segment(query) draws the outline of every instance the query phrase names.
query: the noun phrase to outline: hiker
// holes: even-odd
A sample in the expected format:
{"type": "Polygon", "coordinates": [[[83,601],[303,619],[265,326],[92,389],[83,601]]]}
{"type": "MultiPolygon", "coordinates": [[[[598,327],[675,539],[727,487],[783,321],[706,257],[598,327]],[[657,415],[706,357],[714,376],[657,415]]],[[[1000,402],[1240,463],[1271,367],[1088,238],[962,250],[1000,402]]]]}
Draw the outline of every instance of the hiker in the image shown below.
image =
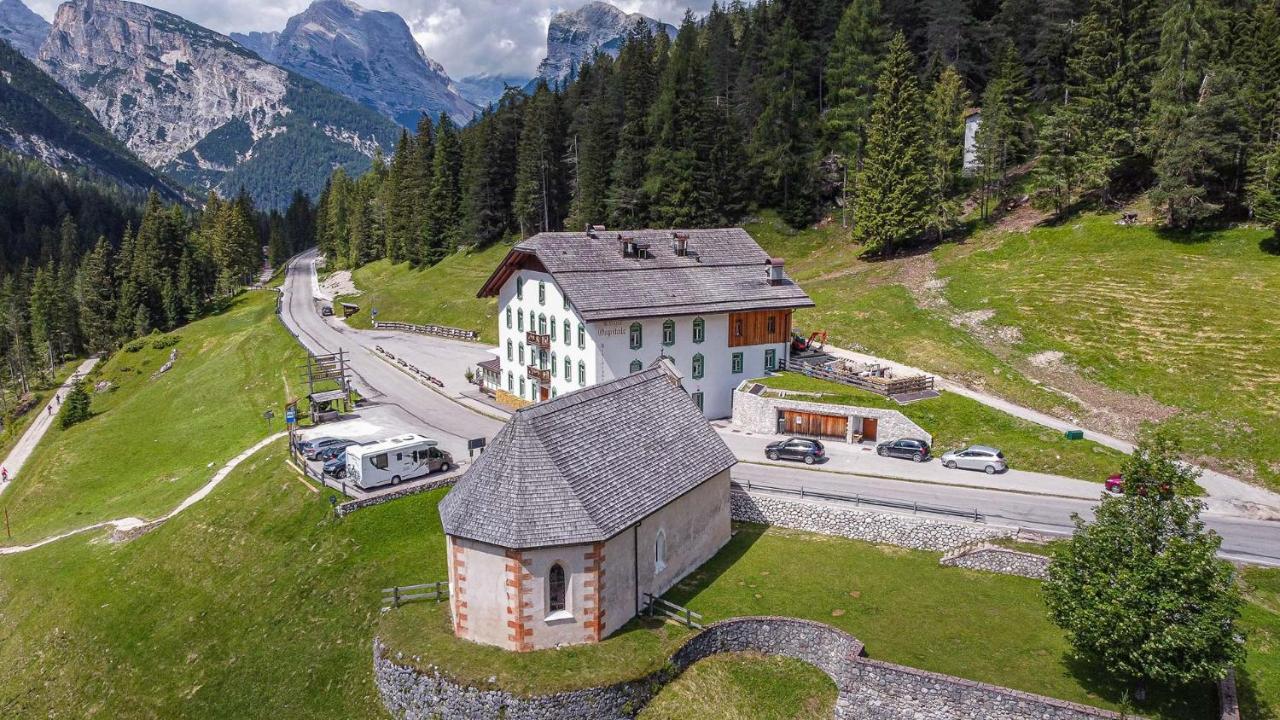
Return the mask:
{"type": "Polygon", "coordinates": [[[47,406],[47,413],[51,418],[52,412],[52,406],[47,406]]]}
{"type": "Polygon", "coordinates": [[[0,467],[0,482],[8,482],[8,474],[7,467],[0,467]]]}

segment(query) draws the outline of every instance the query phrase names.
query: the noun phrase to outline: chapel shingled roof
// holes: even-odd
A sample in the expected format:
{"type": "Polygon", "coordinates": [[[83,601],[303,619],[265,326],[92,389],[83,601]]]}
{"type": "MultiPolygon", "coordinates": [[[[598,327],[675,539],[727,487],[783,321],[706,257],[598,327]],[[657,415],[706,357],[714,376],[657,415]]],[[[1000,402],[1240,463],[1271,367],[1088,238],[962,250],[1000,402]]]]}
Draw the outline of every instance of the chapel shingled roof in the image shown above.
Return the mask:
{"type": "Polygon", "coordinates": [[[673,377],[674,370],[663,360],[646,370],[518,410],[438,506],[446,533],[512,549],[596,542],[608,539],[736,463],[735,457],[673,377]]]}
{"type": "Polygon", "coordinates": [[[767,273],[769,255],[741,228],[691,230],[656,230],[541,233],[521,242],[510,251],[479,292],[480,297],[495,296],[511,274],[523,266],[550,273],[584,319],[590,321],[674,315],[707,314],[754,310],[811,307],[815,304],[800,287],[784,275],[780,283],[769,283],[767,273]],[[643,257],[624,257],[620,247],[624,236],[647,248],[643,257]],[[688,255],[677,255],[673,241],[677,233],[687,238],[688,255]]]}

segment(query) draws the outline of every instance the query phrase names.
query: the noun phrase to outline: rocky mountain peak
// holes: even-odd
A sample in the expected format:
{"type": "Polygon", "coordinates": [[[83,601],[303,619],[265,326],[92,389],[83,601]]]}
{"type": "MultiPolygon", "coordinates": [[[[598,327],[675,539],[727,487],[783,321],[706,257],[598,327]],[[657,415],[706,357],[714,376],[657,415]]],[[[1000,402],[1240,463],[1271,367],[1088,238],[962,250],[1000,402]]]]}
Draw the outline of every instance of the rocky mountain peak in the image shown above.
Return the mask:
{"type": "Polygon", "coordinates": [[[241,183],[268,205],[286,199],[295,186],[315,193],[335,165],[365,166],[377,147],[390,147],[395,137],[394,126],[372,112],[282,68],[273,66],[231,39],[168,12],[124,0],[70,0],[59,7],[49,36],[38,55],[43,68],[82,101],[103,125],[152,166],[162,169],[198,189],[214,188],[235,193],[241,183]]]}
{"type": "Polygon", "coordinates": [[[50,24],[40,16],[32,11],[20,0],[0,0],[0,39],[6,42],[29,59],[34,59],[50,30],[50,24]]]}
{"type": "Polygon", "coordinates": [[[233,38],[265,58],[348,96],[408,127],[414,127],[423,113],[434,117],[446,112],[458,123],[467,123],[477,110],[476,106],[462,97],[441,65],[427,56],[412,34],[404,19],[392,12],[368,10],[349,0],[315,0],[306,10],[290,19],[283,31],[273,38],[267,33],[233,34],[233,38]]]}
{"type": "Polygon", "coordinates": [[[620,48],[628,30],[639,20],[644,20],[654,33],[664,31],[673,38],[677,28],[638,13],[629,14],[609,3],[594,0],[573,11],[560,11],[553,16],[548,27],[547,40],[547,56],[538,67],[538,75],[552,85],[561,85],[577,76],[577,70],[593,53],[596,48],[615,56],[620,48]]]}

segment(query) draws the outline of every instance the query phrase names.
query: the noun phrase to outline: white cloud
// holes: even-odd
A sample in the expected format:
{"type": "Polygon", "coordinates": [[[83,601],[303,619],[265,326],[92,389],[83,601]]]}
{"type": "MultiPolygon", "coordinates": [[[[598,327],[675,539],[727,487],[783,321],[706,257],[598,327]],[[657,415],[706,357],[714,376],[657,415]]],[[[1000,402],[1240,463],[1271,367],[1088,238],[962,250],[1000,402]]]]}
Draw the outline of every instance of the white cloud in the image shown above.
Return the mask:
{"type": "MultiPolygon", "coordinates": [[[[546,29],[552,15],[559,10],[580,7],[584,0],[355,0],[368,9],[395,11],[404,17],[429,56],[440,62],[454,78],[483,72],[532,75],[545,52],[546,29]]],[[[172,12],[222,33],[278,30],[283,28],[288,18],[304,9],[310,0],[148,0],[146,4],[172,12]]],[[[711,0],[615,0],[615,4],[628,12],[640,12],[672,24],[679,24],[687,5],[700,14],[711,6],[711,0]]],[[[51,20],[60,0],[25,0],[31,8],[51,20]]]]}

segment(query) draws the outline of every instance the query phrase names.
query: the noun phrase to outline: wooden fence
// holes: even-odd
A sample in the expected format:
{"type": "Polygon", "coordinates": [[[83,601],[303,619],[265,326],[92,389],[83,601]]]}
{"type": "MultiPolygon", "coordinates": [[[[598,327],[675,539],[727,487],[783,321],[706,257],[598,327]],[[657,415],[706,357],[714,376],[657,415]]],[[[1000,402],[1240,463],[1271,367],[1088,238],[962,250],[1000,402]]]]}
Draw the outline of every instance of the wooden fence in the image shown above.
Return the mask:
{"type": "Polygon", "coordinates": [[[431,324],[425,325],[419,325],[407,323],[374,321],[373,325],[375,329],[392,330],[416,333],[467,341],[477,341],[480,335],[478,331],[461,329],[452,327],[431,324]]]}
{"type": "Polygon", "coordinates": [[[648,617],[665,617],[680,623],[690,628],[699,630],[703,629],[702,620],[702,615],[687,608],[667,601],[646,592],[644,598],[646,603],[645,612],[648,617]]]}
{"type": "Polygon", "coordinates": [[[792,362],[786,369],[806,375],[863,389],[886,397],[934,390],[936,382],[933,376],[921,375],[899,378],[889,378],[861,375],[854,372],[834,370],[827,367],[811,365],[799,362],[792,362]]]}
{"type": "Polygon", "coordinates": [[[432,600],[440,603],[449,597],[449,585],[446,580],[428,583],[404,586],[396,586],[389,588],[384,588],[382,601],[384,608],[398,607],[405,603],[418,600],[432,600]]]}

